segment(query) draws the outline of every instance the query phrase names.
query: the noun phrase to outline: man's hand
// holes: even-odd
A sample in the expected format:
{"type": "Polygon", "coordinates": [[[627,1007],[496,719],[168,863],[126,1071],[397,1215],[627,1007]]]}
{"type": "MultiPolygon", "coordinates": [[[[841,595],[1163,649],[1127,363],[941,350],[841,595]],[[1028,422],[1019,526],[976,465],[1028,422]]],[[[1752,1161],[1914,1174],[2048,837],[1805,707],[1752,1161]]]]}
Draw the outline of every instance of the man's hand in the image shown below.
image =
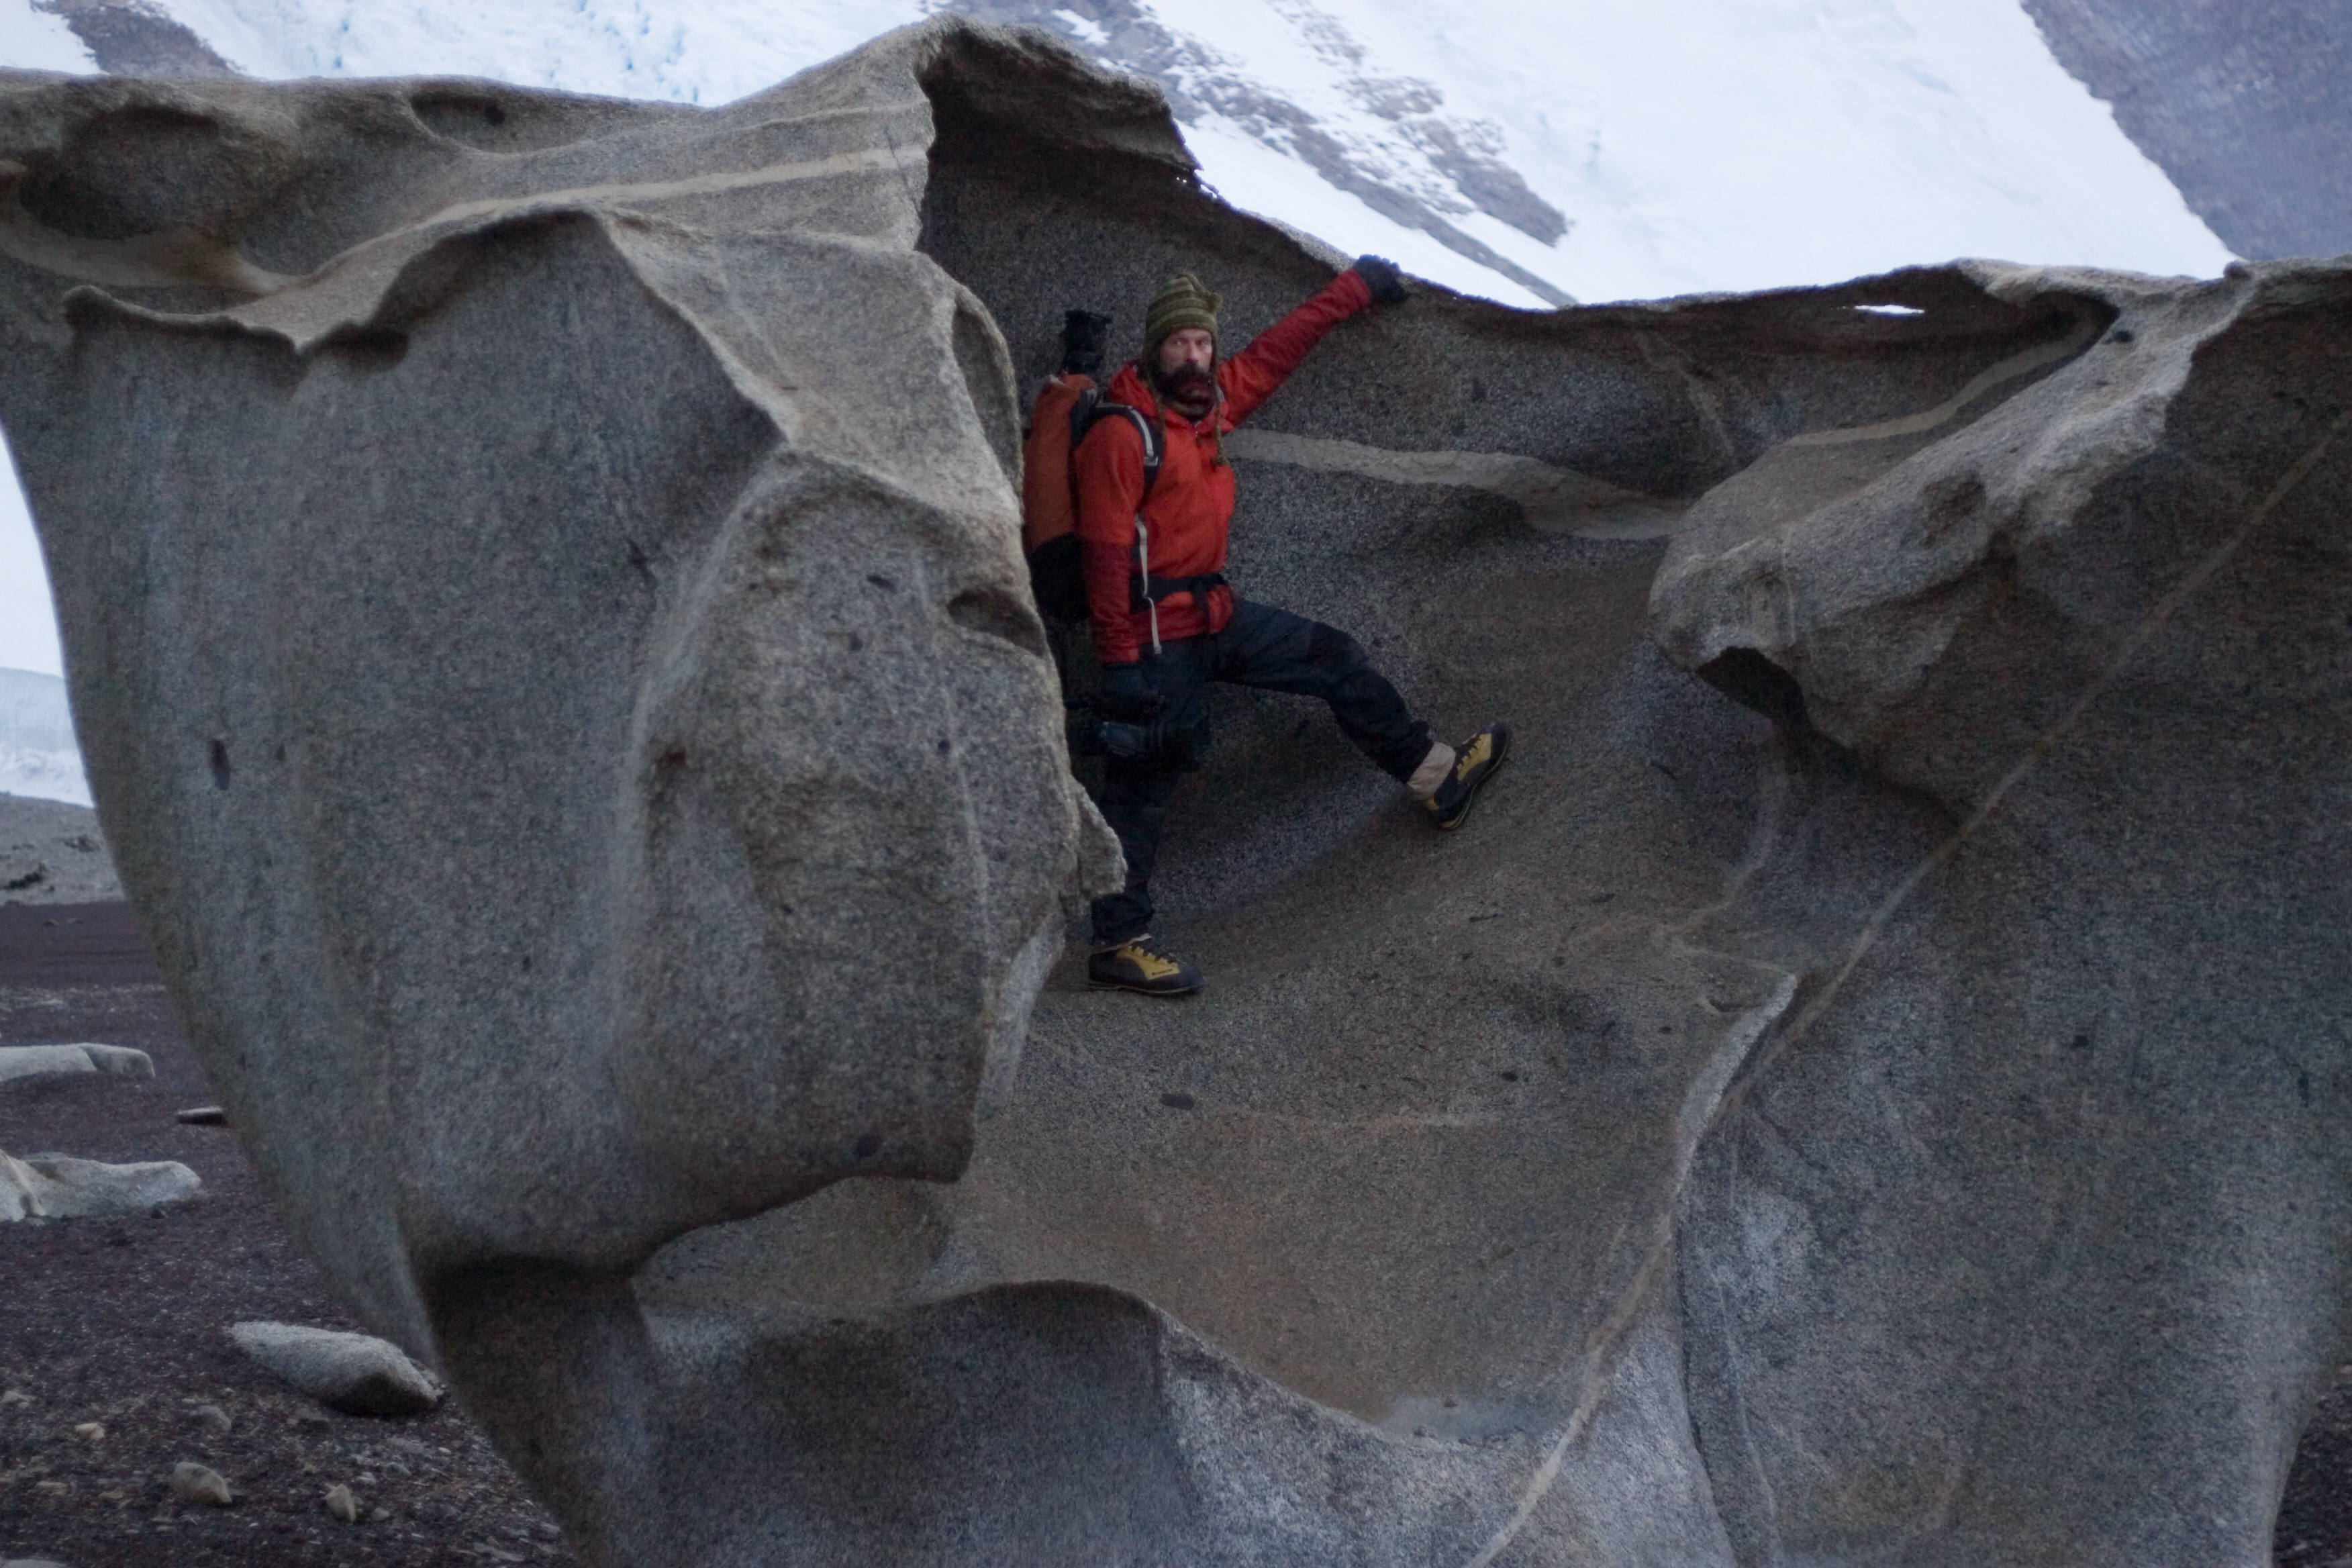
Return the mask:
{"type": "Polygon", "coordinates": [[[1398,268],[1387,258],[1373,255],[1365,255],[1355,260],[1352,269],[1366,282],[1375,304],[1393,304],[1404,301],[1409,296],[1398,268]]]}
{"type": "Polygon", "coordinates": [[[1166,701],[1160,695],[1150,690],[1145,679],[1141,662],[1104,664],[1100,668],[1100,684],[1095,706],[1107,718],[1129,723],[1145,724],[1159,715],[1166,701]]]}

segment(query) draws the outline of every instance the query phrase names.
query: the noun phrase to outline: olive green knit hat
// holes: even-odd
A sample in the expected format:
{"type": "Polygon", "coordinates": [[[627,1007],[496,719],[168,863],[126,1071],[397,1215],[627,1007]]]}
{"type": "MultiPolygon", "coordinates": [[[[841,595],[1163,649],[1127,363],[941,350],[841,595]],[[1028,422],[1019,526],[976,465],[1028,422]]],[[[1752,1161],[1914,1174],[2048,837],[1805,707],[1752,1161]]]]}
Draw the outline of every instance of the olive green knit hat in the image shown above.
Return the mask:
{"type": "Polygon", "coordinates": [[[1222,297],[1207,289],[1195,276],[1186,271],[1168,279],[1150,303],[1145,319],[1143,361],[1148,365],[1153,362],[1162,342],[1175,331],[1189,329],[1202,329],[1215,336],[1222,297]]]}

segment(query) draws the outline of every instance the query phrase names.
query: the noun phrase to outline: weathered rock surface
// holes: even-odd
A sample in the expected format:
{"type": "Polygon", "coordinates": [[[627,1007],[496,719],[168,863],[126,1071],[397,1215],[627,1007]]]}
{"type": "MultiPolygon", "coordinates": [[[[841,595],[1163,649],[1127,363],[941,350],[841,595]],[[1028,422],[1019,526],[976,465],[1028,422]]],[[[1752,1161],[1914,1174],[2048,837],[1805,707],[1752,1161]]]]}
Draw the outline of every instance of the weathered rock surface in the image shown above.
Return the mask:
{"type": "Polygon", "coordinates": [[[110,1163],[47,1153],[18,1160],[0,1151],[0,1223],[22,1220],[112,1217],[144,1214],[164,1205],[185,1201],[198,1194],[202,1182],[192,1169],[178,1162],[110,1163]]]}
{"type": "Polygon", "coordinates": [[[2352,268],[2269,265],[2194,289],[2075,273],[1980,274],[1990,296],[2033,304],[2063,291],[2115,312],[2082,355],[1957,430],[1848,429],[1829,461],[1792,441],[1699,501],[1667,554],[1652,601],[1668,653],[1775,714],[1809,764],[1793,777],[1781,853],[1764,858],[1732,911],[1747,947],[1812,977],[1803,1008],[1751,1063],[1685,1195],[1680,1256],[1697,1431],[1775,1435],[1709,1450],[1743,1556],[1831,1554],[1927,1524],[1947,1561],[2058,1561],[2098,1539],[2104,1562],[2263,1562],[2294,1436],[2342,1331],[2347,1114],[2344,947],[2352,826],[2334,805],[2352,781],[2340,742],[2351,721],[2352,268]],[[1868,872],[1861,920],[1820,921],[1821,888],[1868,872]]]}
{"type": "Polygon", "coordinates": [[[2273,0],[2259,5],[2219,5],[2190,0],[2022,0],[2062,65],[2113,108],[2119,127],[2171,177],[2188,204],[2234,252],[2246,258],[2331,257],[2352,250],[2352,98],[2344,89],[2352,73],[2352,15],[2333,0],[2273,0]]]}
{"type": "Polygon", "coordinates": [[[149,1053],[131,1047],[102,1044],[83,1043],[37,1046],[0,1047],[0,1084],[23,1079],[100,1074],[134,1079],[152,1079],[155,1072],[149,1053]]]}
{"type": "Polygon", "coordinates": [[[373,1336],[256,1320],[232,1325],[227,1332],[243,1351],[268,1371],[330,1408],[359,1416],[396,1416],[422,1414],[436,1407],[442,1395],[438,1384],[395,1346],[373,1336]]]}
{"type": "Polygon", "coordinates": [[[1012,413],[1069,305],[1139,313],[1158,278],[1191,267],[1223,289],[1235,341],[1329,277],[1330,258],[1201,193],[1159,100],[1031,37],[940,20],[716,112],[572,100],[477,84],[17,82],[0,95],[0,155],[26,167],[0,237],[0,400],[49,552],[100,809],[215,1083],[311,1253],[369,1325],[440,1364],[598,1563],[2258,1563],[2296,1427],[2345,1342],[2347,763],[2352,271],[2277,265],[2205,282],[1967,264],[1787,294],[1520,315],[1433,291],[1336,333],[1234,448],[1244,501],[1230,571],[1245,591],[1349,627],[1444,728],[1510,717],[1524,739],[1472,828],[1440,839],[1322,721],[1278,697],[1231,693],[1167,842],[1163,932],[1209,970],[1195,1005],[1037,988],[1088,843],[1012,538],[1012,413]]]}

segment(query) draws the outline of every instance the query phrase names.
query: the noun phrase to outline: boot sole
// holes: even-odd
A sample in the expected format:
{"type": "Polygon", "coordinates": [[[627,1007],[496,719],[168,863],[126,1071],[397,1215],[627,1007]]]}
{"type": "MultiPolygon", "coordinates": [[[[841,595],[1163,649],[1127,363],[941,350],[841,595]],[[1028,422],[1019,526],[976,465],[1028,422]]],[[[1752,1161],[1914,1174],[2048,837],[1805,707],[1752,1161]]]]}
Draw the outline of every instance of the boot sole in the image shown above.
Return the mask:
{"type": "Polygon", "coordinates": [[[1201,983],[1181,987],[1155,987],[1115,982],[1101,982],[1089,977],[1087,986],[1090,991],[1121,992],[1156,997],[1178,997],[1197,994],[1202,987],[1201,983]]]}

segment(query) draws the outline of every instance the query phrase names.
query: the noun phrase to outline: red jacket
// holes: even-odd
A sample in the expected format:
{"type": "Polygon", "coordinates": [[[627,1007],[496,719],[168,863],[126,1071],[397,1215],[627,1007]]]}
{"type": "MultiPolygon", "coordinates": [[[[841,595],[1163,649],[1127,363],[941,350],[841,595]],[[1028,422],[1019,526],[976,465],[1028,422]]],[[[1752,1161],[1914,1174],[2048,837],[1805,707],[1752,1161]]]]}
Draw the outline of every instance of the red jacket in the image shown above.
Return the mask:
{"type": "MultiPolygon", "coordinates": [[[[1194,423],[1172,408],[1164,409],[1162,466],[1141,510],[1149,539],[1149,571],[1157,577],[1196,576],[1223,571],[1236,489],[1231,467],[1213,467],[1213,419],[1229,432],[1272,394],[1333,326],[1370,306],[1370,289],[1351,269],[1214,368],[1223,401],[1208,417],[1194,423]]],[[[1103,663],[1132,662],[1151,646],[1149,611],[1130,610],[1130,582],[1136,569],[1136,512],[1143,492],[1143,441],[1130,420],[1101,418],[1076,451],[1077,530],[1097,658],[1103,663]]],[[[1233,594],[1223,586],[1210,591],[1204,606],[1192,594],[1173,594],[1160,603],[1159,629],[1162,642],[1222,630],[1232,616],[1233,594]]],[[[1136,363],[1130,361],[1111,379],[1105,396],[1151,414],[1153,396],[1136,363]]]]}

